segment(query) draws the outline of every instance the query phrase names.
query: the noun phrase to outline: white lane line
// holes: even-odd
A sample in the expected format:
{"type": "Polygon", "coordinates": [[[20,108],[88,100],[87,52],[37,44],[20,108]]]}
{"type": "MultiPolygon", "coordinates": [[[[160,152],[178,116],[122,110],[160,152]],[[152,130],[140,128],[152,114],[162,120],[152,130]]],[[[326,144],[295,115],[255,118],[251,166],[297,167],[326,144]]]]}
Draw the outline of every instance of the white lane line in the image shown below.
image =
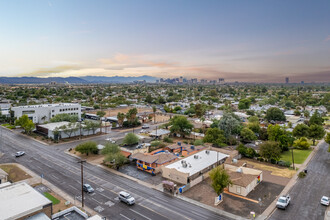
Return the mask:
{"type": "Polygon", "coordinates": [[[131,220],[131,219],[126,216],[122,214],[119,215],[123,217],[126,219],[131,220]]]}
{"type": "Polygon", "coordinates": [[[103,203],[99,201],[94,198],[91,199],[93,200],[100,204],[104,204],[103,203]]]}
{"type": "Polygon", "coordinates": [[[69,184],[68,185],[68,186],[76,190],[76,188],[69,184]]]}
{"type": "Polygon", "coordinates": [[[110,200],[113,200],[111,198],[103,194],[99,194],[102,196],[110,200]]]}
{"type": "Polygon", "coordinates": [[[40,166],[36,165],[35,166],[37,167],[41,170],[43,170],[40,166]]]}
{"type": "Polygon", "coordinates": [[[58,180],[60,179],[54,175],[51,175],[52,177],[58,180]]]}
{"type": "Polygon", "coordinates": [[[153,220],[150,218],[149,218],[146,216],[132,209],[130,209],[130,210],[143,217],[149,220],[153,220]]]}

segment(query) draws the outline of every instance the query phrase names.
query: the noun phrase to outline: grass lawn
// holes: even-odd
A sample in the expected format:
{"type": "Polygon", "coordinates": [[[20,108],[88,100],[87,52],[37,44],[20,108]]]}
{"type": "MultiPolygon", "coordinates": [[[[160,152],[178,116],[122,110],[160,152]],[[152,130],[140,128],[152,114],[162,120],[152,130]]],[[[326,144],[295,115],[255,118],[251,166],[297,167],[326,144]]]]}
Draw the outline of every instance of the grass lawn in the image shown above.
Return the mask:
{"type": "Polygon", "coordinates": [[[15,165],[1,165],[0,163],[0,168],[10,175],[8,176],[8,180],[13,181],[11,182],[16,182],[30,178],[32,177],[26,173],[21,169],[15,165]]]}
{"type": "Polygon", "coordinates": [[[51,202],[52,200],[53,205],[59,204],[60,202],[60,200],[59,200],[49,193],[47,192],[44,193],[44,194],[46,198],[48,198],[51,202]]]}
{"type": "MultiPolygon", "coordinates": [[[[312,151],[311,149],[309,150],[301,150],[295,149],[293,150],[294,158],[294,162],[298,164],[302,164],[306,159],[312,151]]],[[[281,160],[285,161],[289,161],[292,162],[292,153],[290,149],[289,151],[287,151],[283,152],[281,156],[281,160]]]]}

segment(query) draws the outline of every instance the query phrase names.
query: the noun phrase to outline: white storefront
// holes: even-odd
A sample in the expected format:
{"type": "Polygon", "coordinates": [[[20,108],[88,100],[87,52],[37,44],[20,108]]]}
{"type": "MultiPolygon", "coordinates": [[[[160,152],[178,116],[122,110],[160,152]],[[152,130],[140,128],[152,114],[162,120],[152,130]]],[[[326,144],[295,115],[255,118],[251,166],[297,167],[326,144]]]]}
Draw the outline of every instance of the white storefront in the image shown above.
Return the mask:
{"type": "Polygon", "coordinates": [[[14,111],[14,117],[17,118],[21,117],[22,115],[26,115],[34,122],[32,123],[36,123],[40,124],[50,120],[52,118],[59,114],[62,114],[77,115],[80,120],[81,118],[81,106],[80,104],[70,103],[59,103],[57,104],[48,104],[34,105],[22,106],[14,107],[13,106],[12,111],[14,111]]]}

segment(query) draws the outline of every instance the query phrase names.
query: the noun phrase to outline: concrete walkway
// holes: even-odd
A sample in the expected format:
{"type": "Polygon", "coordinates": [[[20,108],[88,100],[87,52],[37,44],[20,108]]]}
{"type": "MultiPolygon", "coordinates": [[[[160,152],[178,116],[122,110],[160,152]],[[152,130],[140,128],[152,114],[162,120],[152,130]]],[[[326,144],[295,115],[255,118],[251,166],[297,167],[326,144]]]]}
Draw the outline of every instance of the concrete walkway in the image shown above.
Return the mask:
{"type": "MultiPolygon", "coordinates": [[[[298,180],[299,182],[298,175],[298,174],[304,170],[315,155],[318,150],[320,145],[325,142],[323,140],[318,143],[318,144],[306,159],[304,162],[300,167],[296,173],[282,191],[279,195],[285,195],[289,193],[294,185],[295,185],[298,180]]],[[[256,218],[258,220],[263,220],[269,218],[276,208],[276,204],[277,200],[276,198],[261,215],[256,218]]]]}
{"type": "MultiPolygon", "coordinates": [[[[21,165],[17,163],[5,163],[7,164],[2,164],[4,165],[8,164],[9,165],[15,165],[31,176],[32,178],[20,181],[18,182],[25,182],[30,185],[33,186],[33,185],[42,184],[46,186],[50,189],[56,194],[60,196],[71,203],[72,204],[78,207],[81,207],[81,202],[78,201],[73,198],[69,195],[58,188],[46,180],[41,178],[41,177],[32,171],[21,165]]],[[[98,214],[93,210],[87,207],[84,208],[88,215],[94,215],[98,214]]]]}

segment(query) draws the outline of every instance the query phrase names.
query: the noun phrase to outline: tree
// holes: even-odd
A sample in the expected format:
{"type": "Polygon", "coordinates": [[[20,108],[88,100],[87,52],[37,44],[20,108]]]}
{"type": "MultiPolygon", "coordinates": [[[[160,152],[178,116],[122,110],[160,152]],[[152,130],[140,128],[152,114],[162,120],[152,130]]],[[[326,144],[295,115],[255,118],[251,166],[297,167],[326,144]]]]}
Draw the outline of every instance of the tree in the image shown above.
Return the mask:
{"type": "Polygon", "coordinates": [[[146,102],[150,104],[153,102],[153,99],[151,95],[149,94],[148,94],[145,99],[146,102]]]}
{"type": "Polygon", "coordinates": [[[311,125],[315,124],[316,125],[322,125],[324,120],[317,110],[316,110],[312,116],[311,117],[309,121],[310,126],[311,125]]]}
{"type": "Polygon", "coordinates": [[[294,112],[295,117],[296,116],[300,116],[301,114],[301,113],[297,108],[294,112]]]}
{"type": "Polygon", "coordinates": [[[77,122],[79,118],[78,117],[77,115],[71,115],[64,113],[62,114],[58,114],[54,116],[54,117],[49,120],[52,122],[59,122],[64,121],[73,122],[77,122]]]}
{"type": "Polygon", "coordinates": [[[300,138],[303,137],[307,137],[308,135],[309,127],[307,125],[303,124],[298,124],[293,130],[293,136],[300,138]]]}
{"type": "Polygon", "coordinates": [[[293,146],[297,148],[297,149],[306,150],[310,148],[310,144],[309,144],[307,139],[305,137],[301,137],[301,138],[295,141],[293,145],[293,146]]]}
{"type": "Polygon", "coordinates": [[[227,140],[226,139],[224,135],[224,132],[218,128],[209,128],[206,132],[205,137],[203,139],[204,142],[211,143],[216,146],[220,147],[226,145],[223,143],[227,140]]]}
{"type": "Polygon", "coordinates": [[[251,129],[245,127],[245,128],[242,129],[240,134],[244,142],[250,142],[257,139],[256,135],[254,133],[251,129]]]}
{"type": "Polygon", "coordinates": [[[197,104],[193,107],[195,108],[195,113],[197,117],[202,117],[205,113],[206,110],[205,109],[203,105],[201,104],[197,104]]]}
{"type": "Polygon", "coordinates": [[[261,144],[260,143],[260,148],[259,153],[262,157],[268,160],[273,160],[277,161],[280,159],[281,153],[281,149],[278,142],[272,141],[267,141],[261,144]]]}
{"type": "Polygon", "coordinates": [[[128,160],[124,155],[119,152],[120,153],[111,154],[107,154],[105,157],[104,162],[108,162],[116,166],[118,170],[119,166],[120,166],[128,162],[128,160]]]}
{"type": "Polygon", "coordinates": [[[97,154],[98,152],[97,143],[93,141],[90,141],[82,143],[77,146],[76,146],[75,150],[81,153],[82,154],[86,154],[87,156],[91,153],[93,154],[97,154]]]}
{"type": "Polygon", "coordinates": [[[271,125],[271,123],[268,127],[267,131],[268,135],[268,139],[271,141],[279,141],[280,136],[284,135],[285,134],[285,130],[280,126],[278,124],[274,125],[271,125]]]}
{"type": "Polygon", "coordinates": [[[152,109],[153,109],[154,119],[154,125],[156,122],[156,113],[157,109],[156,106],[153,106],[152,109]]]}
{"type": "Polygon", "coordinates": [[[251,104],[251,100],[249,99],[242,99],[239,101],[238,108],[241,109],[249,109],[249,108],[251,104]]]}
{"type": "Polygon", "coordinates": [[[252,116],[248,118],[248,121],[251,123],[255,123],[255,122],[259,123],[259,118],[256,116],[252,116]]]}
{"type": "Polygon", "coordinates": [[[241,123],[238,117],[235,115],[231,113],[225,113],[221,119],[220,119],[218,127],[225,132],[224,133],[224,134],[226,138],[229,138],[230,135],[236,135],[240,134],[241,127],[241,123]]]}
{"type": "Polygon", "coordinates": [[[97,111],[96,116],[97,114],[100,118],[100,122],[101,134],[102,132],[102,116],[103,118],[106,114],[106,112],[104,111],[97,111]]]}
{"type": "Polygon", "coordinates": [[[185,135],[189,135],[191,132],[193,128],[193,125],[188,120],[185,116],[176,116],[171,119],[171,127],[170,129],[171,133],[177,133],[181,135],[183,137],[185,137],[185,135]]]}
{"type": "Polygon", "coordinates": [[[72,123],[71,121],[68,125],[63,125],[58,128],[60,129],[70,138],[71,138],[72,134],[78,131],[79,127],[79,125],[75,122],[72,123]]]}
{"type": "Polygon", "coordinates": [[[117,116],[119,127],[122,127],[123,125],[124,120],[125,118],[125,114],[120,112],[118,112],[117,116]]]}
{"type": "Polygon", "coordinates": [[[111,154],[115,154],[120,152],[121,151],[119,146],[115,144],[110,143],[106,143],[105,147],[101,150],[101,153],[104,155],[111,154]]]}
{"type": "Polygon", "coordinates": [[[315,147],[315,140],[318,140],[323,138],[325,134],[324,128],[321,125],[313,124],[309,127],[309,132],[308,137],[312,139],[313,140],[313,144],[315,147]]]}
{"type": "Polygon", "coordinates": [[[327,135],[325,139],[325,142],[329,144],[328,151],[329,153],[330,151],[330,133],[327,133],[327,135]]]}
{"type": "Polygon", "coordinates": [[[255,133],[260,133],[260,129],[261,130],[259,122],[253,122],[251,123],[252,122],[248,123],[248,128],[251,130],[255,133]]]}
{"type": "Polygon", "coordinates": [[[85,130],[86,129],[88,130],[88,134],[89,134],[89,130],[92,130],[93,134],[94,135],[96,131],[100,126],[101,125],[97,122],[92,121],[88,120],[85,120],[84,122],[85,126],[85,130]]]}
{"type": "Polygon", "coordinates": [[[215,192],[219,195],[224,191],[224,189],[230,185],[232,185],[232,180],[231,182],[230,177],[225,170],[220,167],[216,167],[210,171],[209,175],[212,182],[212,186],[215,192]]]}
{"type": "Polygon", "coordinates": [[[139,142],[139,138],[134,134],[132,133],[128,133],[124,138],[123,143],[127,145],[133,145],[138,143],[139,142]]]}
{"type": "Polygon", "coordinates": [[[22,115],[20,118],[16,119],[15,124],[17,126],[21,126],[24,130],[25,133],[30,134],[31,132],[35,127],[35,126],[32,120],[29,119],[27,115],[22,115]]]}
{"type": "Polygon", "coordinates": [[[269,121],[273,120],[276,121],[285,121],[286,119],[285,115],[284,114],[279,108],[273,107],[271,108],[269,108],[266,113],[265,119],[267,119],[269,121]]]}

